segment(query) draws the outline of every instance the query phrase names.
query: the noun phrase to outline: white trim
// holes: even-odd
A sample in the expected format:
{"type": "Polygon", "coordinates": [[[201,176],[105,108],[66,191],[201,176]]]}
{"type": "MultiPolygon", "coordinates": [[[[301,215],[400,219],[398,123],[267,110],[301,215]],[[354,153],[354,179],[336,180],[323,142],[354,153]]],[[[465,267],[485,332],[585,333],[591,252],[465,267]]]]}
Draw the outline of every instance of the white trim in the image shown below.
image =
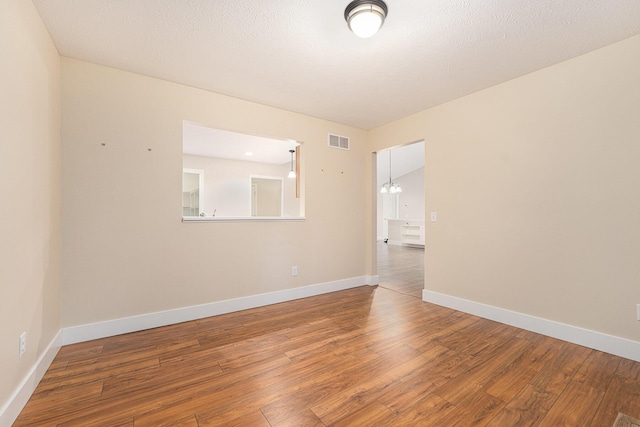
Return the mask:
{"type": "Polygon", "coordinates": [[[366,285],[377,285],[379,276],[360,276],[352,278],[250,296],[193,306],[94,323],[64,328],[62,341],[65,345],[127,333],[173,324],[244,310],[298,299],[333,292],[366,285]]]}
{"type": "Polygon", "coordinates": [[[225,222],[299,222],[307,220],[305,217],[182,217],[182,223],[203,223],[210,222],[208,223],[225,222]]]}
{"type": "Polygon", "coordinates": [[[562,323],[525,314],[464,299],[423,289],[422,296],[423,301],[428,302],[513,326],[569,342],[640,362],[640,342],[630,340],[562,323]]]}
{"type": "Polygon", "coordinates": [[[27,375],[7,401],[0,409],[0,427],[9,427],[13,424],[35,390],[38,384],[51,364],[62,344],[62,330],[58,332],[42,353],[27,375]]]}

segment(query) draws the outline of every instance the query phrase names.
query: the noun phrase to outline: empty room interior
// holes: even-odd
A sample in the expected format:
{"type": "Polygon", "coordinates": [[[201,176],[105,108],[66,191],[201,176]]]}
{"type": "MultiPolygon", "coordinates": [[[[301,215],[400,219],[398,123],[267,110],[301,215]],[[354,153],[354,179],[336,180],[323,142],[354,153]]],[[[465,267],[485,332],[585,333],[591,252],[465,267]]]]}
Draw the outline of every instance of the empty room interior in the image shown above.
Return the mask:
{"type": "Polygon", "coordinates": [[[637,0],[446,1],[440,0],[273,1],[201,0],[1,0],[0,5],[0,133],[2,140],[0,155],[0,426],[394,426],[632,426],[640,419],[640,4],[637,0]]]}

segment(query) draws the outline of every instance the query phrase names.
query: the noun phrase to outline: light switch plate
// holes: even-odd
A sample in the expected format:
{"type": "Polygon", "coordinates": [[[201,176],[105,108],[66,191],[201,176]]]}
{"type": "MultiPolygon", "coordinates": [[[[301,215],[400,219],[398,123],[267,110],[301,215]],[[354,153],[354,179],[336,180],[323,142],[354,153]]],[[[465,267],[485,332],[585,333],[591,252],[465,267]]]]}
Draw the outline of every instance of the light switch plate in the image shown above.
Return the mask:
{"type": "Polygon", "coordinates": [[[640,304],[638,304],[637,307],[637,320],[640,320],[640,304]]]}
{"type": "Polygon", "coordinates": [[[433,211],[430,214],[430,221],[433,222],[437,222],[437,212],[433,211]]]}
{"type": "Polygon", "coordinates": [[[19,358],[21,358],[25,352],[26,350],[26,332],[24,332],[20,335],[19,340],[19,358]]]}

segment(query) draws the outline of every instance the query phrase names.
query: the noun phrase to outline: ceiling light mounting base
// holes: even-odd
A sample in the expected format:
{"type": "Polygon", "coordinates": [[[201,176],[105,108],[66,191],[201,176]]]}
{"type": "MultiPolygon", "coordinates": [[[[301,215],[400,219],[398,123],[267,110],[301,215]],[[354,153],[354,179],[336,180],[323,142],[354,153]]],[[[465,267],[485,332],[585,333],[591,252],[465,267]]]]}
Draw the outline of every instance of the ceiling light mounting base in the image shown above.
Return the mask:
{"type": "Polygon", "coordinates": [[[347,23],[353,33],[362,38],[366,38],[370,37],[376,33],[382,25],[388,13],[388,8],[385,2],[381,0],[354,0],[345,8],[344,16],[347,23]]]}

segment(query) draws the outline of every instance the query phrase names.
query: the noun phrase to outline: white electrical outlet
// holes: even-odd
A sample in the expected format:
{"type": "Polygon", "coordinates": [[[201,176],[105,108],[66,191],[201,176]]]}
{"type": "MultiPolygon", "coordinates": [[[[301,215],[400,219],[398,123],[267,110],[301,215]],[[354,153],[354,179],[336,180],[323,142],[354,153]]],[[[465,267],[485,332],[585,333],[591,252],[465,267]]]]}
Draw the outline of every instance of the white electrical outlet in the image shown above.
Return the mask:
{"type": "Polygon", "coordinates": [[[20,335],[19,340],[19,357],[21,358],[25,352],[26,350],[26,332],[24,332],[20,335]]]}
{"type": "Polygon", "coordinates": [[[292,266],[291,271],[291,275],[293,276],[297,276],[298,274],[298,270],[297,266],[292,266]]]}

